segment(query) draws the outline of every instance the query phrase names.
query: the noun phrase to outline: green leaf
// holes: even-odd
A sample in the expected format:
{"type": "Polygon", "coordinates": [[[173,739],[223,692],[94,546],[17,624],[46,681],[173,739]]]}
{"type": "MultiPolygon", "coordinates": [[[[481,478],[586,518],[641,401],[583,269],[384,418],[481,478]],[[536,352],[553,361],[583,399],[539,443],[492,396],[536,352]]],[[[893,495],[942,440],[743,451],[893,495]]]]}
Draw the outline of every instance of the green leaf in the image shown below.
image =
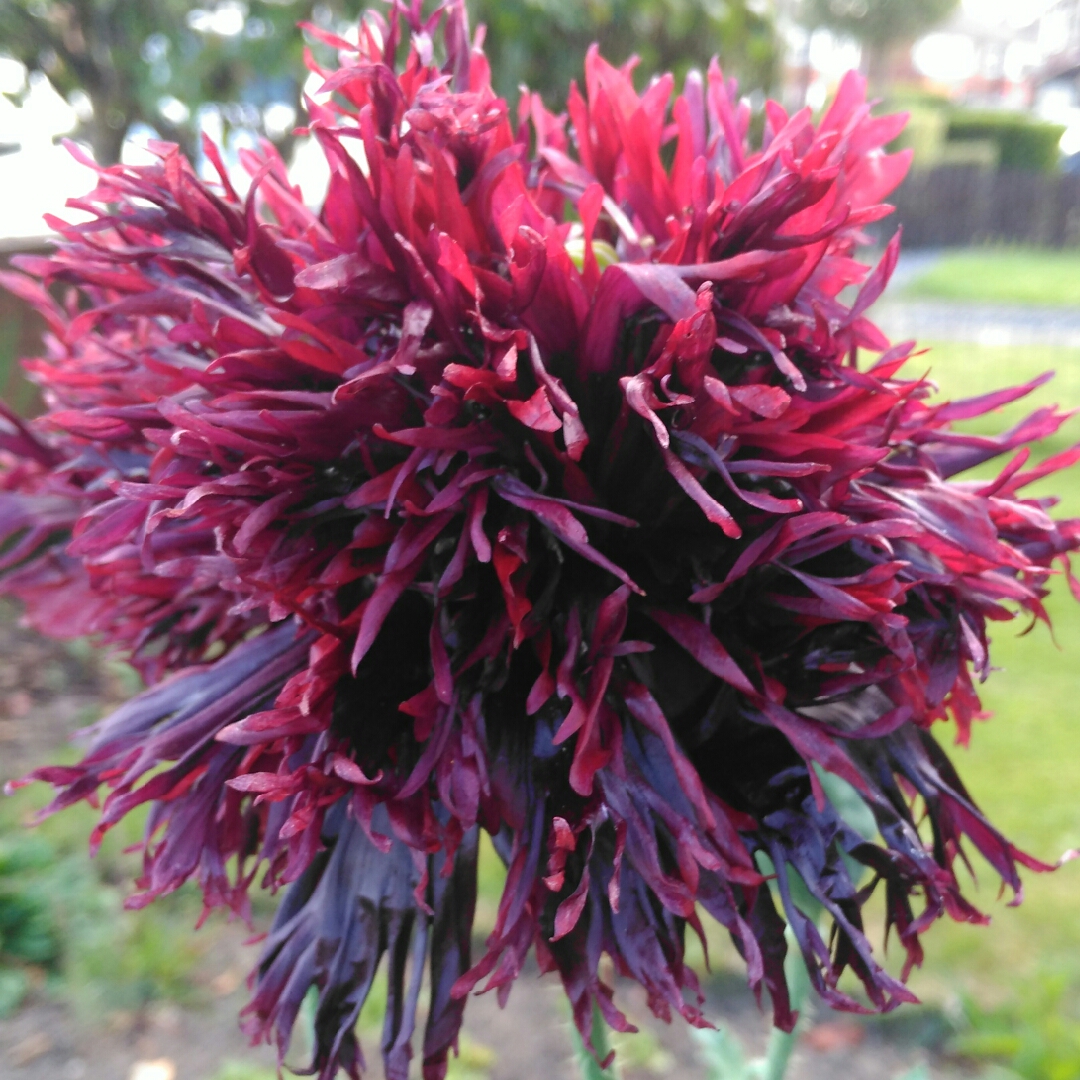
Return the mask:
{"type": "Polygon", "coordinates": [[[24,973],[17,969],[0,969],[0,1018],[5,1018],[15,1012],[22,1003],[29,989],[28,981],[24,973]]]}
{"type": "Polygon", "coordinates": [[[699,1055],[705,1067],[707,1080],[747,1080],[749,1075],[747,1062],[738,1039],[724,1029],[710,1030],[701,1030],[695,1029],[692,1034],[698,1046],[699,1055]]]}
{"type": "Polygon", "coordinates": [[[619,1075],[613,1063],[608,1069],[601,1068],[597,1058],[603,1060],[610,1051],[610,1045],[608,1029],[599,1008],[594,1005],[591,1037],[596,1057],[586,1047],[575,1025],[571,1027],[576,1059],[582,1080],[619,1080],[619,1075]]]}
{"type": "Polygon", "coordinates": [[[212,1080],[277,1080],[278,1074],[276,1070],[266,1067],[245,1062],[235,1061],[226,1061],[214,1076],[212,1080]]]}
{"type": "Polygon", "coordinates": [[[925,1064],[919,1064],[906,1072],[896,1077],[896,1080],[932,1080],[930,1071],[925,1064]]]}

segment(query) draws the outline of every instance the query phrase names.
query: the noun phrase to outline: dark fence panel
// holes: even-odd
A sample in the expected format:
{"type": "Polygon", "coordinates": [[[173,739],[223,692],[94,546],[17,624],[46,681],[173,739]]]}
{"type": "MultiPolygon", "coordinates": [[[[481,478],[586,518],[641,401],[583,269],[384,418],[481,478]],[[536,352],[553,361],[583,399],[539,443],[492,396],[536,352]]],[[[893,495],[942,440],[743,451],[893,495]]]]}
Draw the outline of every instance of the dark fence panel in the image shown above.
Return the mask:
{"type": "MultiPolygon", "coordinates": [[[[25,303],[0,286],[0,401],[24,415],[33,415],[41,410],[40,396],[36,387],[27,381],[19,363],[19,359],[42,354],[42,336],[46,328],[43,319],[25,303]]],[[[0,242],[0,270],[9,270],[9,256],[15,252],[6,251],[0,242]]],[[[35,253],[44,253],[44,249],[31,250],[35,253]]]]}
{"type": "Polygon", "coordinates": [[[1080,246],[1080,175],[1046,174],[1011,170],[992,171],[972,165],[951,165],[912,172],[890,199],[897,212],[882,223],[881,240],[889,238],[898,225],[903,225],[906,248],[956,246],[998,242],[1054,247],[1080,246]]]}

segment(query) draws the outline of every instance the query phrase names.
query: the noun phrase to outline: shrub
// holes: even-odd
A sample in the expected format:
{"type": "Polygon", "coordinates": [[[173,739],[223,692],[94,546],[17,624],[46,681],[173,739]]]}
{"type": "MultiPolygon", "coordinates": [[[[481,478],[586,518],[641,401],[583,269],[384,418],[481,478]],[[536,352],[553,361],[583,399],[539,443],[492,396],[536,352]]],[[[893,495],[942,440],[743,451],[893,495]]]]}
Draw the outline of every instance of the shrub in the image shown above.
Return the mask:
{"type": "Polygon", "coordinates": [[[893,152],[910,148],[913,155],[913,167],[918,168],[931,168],[939,164],[946,142],[948,123],[947,115],[943,109],[914,105],[908,108],[908,122],[904,129],[889,148],[893,152]]]}
{"type": "Polygon", "coordinates": [[[0,844],[0,1017],[6,1016],[20,1006],[29,988],[25,965],[52,965],[59,956],[59,942],[48,891],[40,879],[40,870],[48,865],[54,855],[51,846],[39,839],[22,838],[17,842],[7,841],[0,844]]]}
{"type": "Polygon", "coordinates": [[[1002,168],[1050,173],[1057,170],[1060,157],[1059,143],[1065,127],[1034,119],[1023,113],[995,111],[957,110],[949,114],[947,136],[948,142],[960,142],[972,140],[991,142],[998,146],[998,164],[1002,168]]]}
{"type": "Polygon", "coordinates": [[[176,941],[176,921],[191,921],[201,909],[190,888],[149,911],[124,911],[122,882],[129,879],[138,861],[120,852],[125,839],[138,840],[138,822],[129,819],[92,864],[85,858],[85,837],[95,818],[89,807],[82,807],[62,819],[49,820],[37,833],[28,834],[22,822],[28,817],[30,799],[25,796],[6,805],[0,821],[0,1016],[19,1007],[33,981],[33,968],[46,969],[48,989],[74,1006],[88,1020],[99,1020],[103,1010],[137,1010],[158,999],[194,1002],[198,996],[193,975],[205,941],[176,941]]]}
{"type": "Polygon", "coordinates": [[[13,960],[40,965],[53,963],[58,954],[58,943],[50,909],[48,895],[37,873],[52,860],[52,847],[42,840],[23,839],[17,843],[7,842],[0,846],[0,960],[13,960]]]}

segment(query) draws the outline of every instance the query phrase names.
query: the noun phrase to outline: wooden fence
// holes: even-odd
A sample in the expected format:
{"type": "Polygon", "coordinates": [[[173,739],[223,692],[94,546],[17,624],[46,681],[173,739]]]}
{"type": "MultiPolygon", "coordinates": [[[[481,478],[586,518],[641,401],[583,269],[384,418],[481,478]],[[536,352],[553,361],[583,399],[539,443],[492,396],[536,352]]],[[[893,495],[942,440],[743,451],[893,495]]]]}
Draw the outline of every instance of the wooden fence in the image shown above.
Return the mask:
{"type": "Polygon", "coordinates": [[[878,225],[878,237],[886,241],[902,223],[905,248],[960,246],[990,242],[1002,242],[1048,247],[1080,247],[1080,175],[1047,174],[1009,170],[995,171],[970,165],[951,165],[913,171],[889,200],[898,211],[878,225]]]}
{"type": "MultiPolygon", "coordinates": [[[[40,411],[40,399],[37,389],[26,380],[18,362],[20,358],[42,354],[42,335],[45,329],[44,320],[26,304],[0,286],[0,400],[25,415],[40,411]]],[[[11,251],[6,251],[0,244],[0,270],[8,270],[11,251]]]]}

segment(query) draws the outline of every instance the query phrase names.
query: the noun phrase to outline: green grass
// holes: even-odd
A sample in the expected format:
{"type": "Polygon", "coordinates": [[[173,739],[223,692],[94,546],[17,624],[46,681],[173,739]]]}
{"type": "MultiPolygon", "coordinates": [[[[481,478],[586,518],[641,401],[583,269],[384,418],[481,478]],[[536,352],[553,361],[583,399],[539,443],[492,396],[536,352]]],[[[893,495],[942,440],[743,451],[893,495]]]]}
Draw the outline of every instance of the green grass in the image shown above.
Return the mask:
{"type": "MultiPolygon", "coordinates": [[[[991,656],[997,670],[982,689],[983,702],[994,718],[975,724],[970,748],[951,751],[963,779],[992,822],[1022,848],[1049,862],[1080,842],[1080,609],[1060,578],[1048,603],[1054,626],[1053,637],[1043,625],[1022,636],[1027,622],[993,624],[991,656]]],[[[994,873],[976,858],[977,883],[971,897],[993,918],[990,927],[962,925],[943,919],[925,937],[927,964],[912,977],[912,987],[927,1000],[943,1003],[959,992],[971,996],[976,1014],[981,1007],[1012,1006],[1020,1028],[1024,1027],[1022,1001],[1043,995],[1048,981],[1064,983],[1073,1001],[1080,995],[1080,924],[1075,901],[1080,887],[1080,862],[1069,863],[1053,874],[1025,873],[1024,904],[1011,908],[999,897],[994,873]]],[[[1056,370],[1059,376],[1028,399],[967,425],[985,434],[1002,430],[1035,406],[1053,402],[1080,408],[1080,350],[978,346],[952,343],[936,346],[910,366],[909,375],[928,369],[947,397],[977,395],[1001,386],[1026,381],[1046,370],[1056,370]]],[[[1062,496],[1056,515],[1080,517],[1080,469],[1041,481],[1029,494],[1062,496]]],[[[1042,457],[1080,441],[1080,417],[1071,420],[1037,455],[1042,457]]],[[[995,472],[992,464],[979,470],[986,476],[995,472]]]]}
{"type": "Polygon", "coordinates": [[[1025,1080],[1073,1080],[1080,1075],[1080,1026],[1074,1005],[1066,1000],[1067,983],[1063,977],[1049,977],[1022,999],[1000,1009],[985,1009],[969,999],[964,1002],[957,1033],[949,1043],[950,1051],[976,1061],[995,1061],[1007,1065],[1008,1069],[989,1073],[982,1080],[1018,1078],[1025,1080]]]}
{"type": "MultiPolygon", "coordinates": [[[[1078,1080],[1080,1069],[1080,931],[1076,897],[1080,892],[1080,859],[1049,875],[1024,871],[1025,899],[1014,908],[998,892],[997,877],[968,846],[978,881],[965,883],[965,892],[993,919],[990,926],[973,926],[942,919],[923,937],[927,961],[912,977],[911,986],[932,1009],[921,1014],[905,1008],[893,1022],[934,1027],[934,1046],[956,1031],[951,1049],[974,1060],[997,1061],[1008,1067],[992,1074],[1002,1080],[1078,1080]]],[[[975,723],[970,748],[948,747],[963,779],[992,822],[1021,848],[1051,863],[1069,848],[1080,848],[1080,608],[1059,578],[1049,602],[1055,633],[1039,625],[1024,637],[1027,620],[992,625],[992,657],[997,670],[981,690],[991,721],[975,723]]],[[[1055,370],[1059,377],[1027,398],[965,426],[984,434],[999,433],[1034,408],[1054,401],[1080,408],[1080,350],[980,346],[950,343],[931,347],[905,370],[908,377],[928,373],[947,398],[974,396],[1055,370]]],[[[1080,468],[1034,484],[1025,494],[1061,496],[1055,516],[1080,516],[1080,468]]],[[[742,975],[743,963],[708,923],[712,966],[742,975]]],[[[1080,441],[1080,419],[1072,419],[1034,455],[1036,461],[1080,441]]],[[[870,939],[881,948],[882,910],[873,903],[867,913],[870,939]]],[[[903,955],[893,941],[887,965],[898,972],[903,955]]],[[[690,939],[687,956],[699,968],[702,957],[690,939]]],[[[989,478],[997,472],[992,463],[976,472],[989,478]]],[[[951,743],[948,729],[938,728],[938,739],[951,743]]]]}
{"type": "Polygon", "coordinates": [[[987,247],[948,254],[900,292],[900,298],[935,299],[962,302],[1006,303],[1027,305],[1080,306],[1080,252],[987,247]]]}
{"type": "MultiPolygon", "coordinates": [[[[986,435],[999,434],[1037,408],[1056,403],[1067,409],[1080,409],[1080,350],[1048,346],[984,346],[972,343],[949,342],[924,345],[924,352],[910,361],[904,371],[906,377],[925,376],[940,388],[941,397],[952,399],[978,396],[1006,387],[1027,383],[1048,372],[1053,373],[1053,378],[1028,396],[994,413],[960,425],[964,429],[986,435]]],[[[1080,475],[1075,472],[1058,474],[1025,490],[1025,495],[1059,495],[1064,500],[1055,513],[1059,516],[1080,516],[1080,475]]],[[[1080,418],[1073,418],[1033,452],[1033,462],[1061,451],[1080,441],[1080,418]]],[[[989,462],[971,475],[982,477],[993,477],[1004,462],[989,462]]]]}
{"type": "Polygon", "coordinates": [[[212,1080],[278,1080],[279,1075],[276,1069],[239,1061],[226,1061],[214,1076],[212,1080]]]}

